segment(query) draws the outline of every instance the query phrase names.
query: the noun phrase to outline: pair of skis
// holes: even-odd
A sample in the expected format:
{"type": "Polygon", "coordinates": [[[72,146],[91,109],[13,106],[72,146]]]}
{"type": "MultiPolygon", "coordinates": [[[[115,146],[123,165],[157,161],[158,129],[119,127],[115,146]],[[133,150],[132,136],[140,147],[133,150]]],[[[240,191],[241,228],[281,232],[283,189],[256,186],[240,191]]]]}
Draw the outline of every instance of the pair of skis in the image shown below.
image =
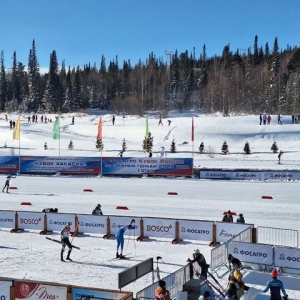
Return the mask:
{"type": "MultiPolygon", "coordinates": [[[[61,244],[61,241],[48,237],[44,237],[47,239],[54,242],[61,244]]],[[[76,246],[72,244],[72,248],[74,248],[80,250],[81,250],[80,247],[76,246]]]]}

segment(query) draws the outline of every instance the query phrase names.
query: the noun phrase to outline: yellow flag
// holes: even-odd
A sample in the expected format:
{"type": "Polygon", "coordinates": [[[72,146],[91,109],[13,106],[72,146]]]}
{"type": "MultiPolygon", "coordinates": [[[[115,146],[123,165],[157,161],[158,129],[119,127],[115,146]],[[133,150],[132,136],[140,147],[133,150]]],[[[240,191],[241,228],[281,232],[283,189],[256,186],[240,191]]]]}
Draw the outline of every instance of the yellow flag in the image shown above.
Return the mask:
{"type": "Polygon", "coordinates": [[[13,139],[16,140],[20,140],[20,116],[19,116],[16,122],[16,123],[13,133],[13,139]]]}

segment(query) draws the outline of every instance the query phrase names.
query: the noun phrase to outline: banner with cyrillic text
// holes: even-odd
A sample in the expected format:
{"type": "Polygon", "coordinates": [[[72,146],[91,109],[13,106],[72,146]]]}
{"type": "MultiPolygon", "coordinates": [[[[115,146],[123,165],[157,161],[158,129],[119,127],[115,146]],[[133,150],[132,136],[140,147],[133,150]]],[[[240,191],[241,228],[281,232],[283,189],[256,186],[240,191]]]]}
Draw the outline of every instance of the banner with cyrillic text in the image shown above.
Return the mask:
{"type": "MultiPolygon", "coordinates": [[[[133,223],[131,224],[134,218],[132,217],[127,217],[113,216],[109,216],[110,220],[110,233],[116,235],[119,229],[123,226],[130,225],[130,224],[133,225],[133,223]]],[[[134,236],[132,235],[139,236],[140,234],[140,224],[139,219],[135,219],[135,220],[134,224],[137,228],[133,230],[126,230],[124,233],[124,235],[129,235],[134,236]]]]}
{"type": "Polygon", "coordinates": [[[11,211],[0,211],[0,228],[13,228],[15,227],[15,223],[16,213],[11,211]]]}
{"type": "Polygon", "coordinates": [[[71,231],[75,231],[76,227],[75,220],[75,214],[47,214],[47,230],[52,231],[61,231],[66,225],[70,225],[71,227],[71,231]]]}
{"type": "Polygon", "coordinates": [[[106,234],[107,232],[107,216],[84,215],[83,215],[77,215],[78,217],[79,226],[78,231],[80,232],[89,233],[102,234],[106,234]]]}
{"type": "Polygon", "coordinates": [[[235,257],[244,262],[271,265],[273,264],[273,249],[272,245],[255,244],[251,243],[235,242],[229,242],[228,245],[228,254],[232,254],[235,257]]]}
{"type": "Polygon", "coordinates": [[[216,226],[216,241],[219,242],[225,242],[230,239],[234,237],[247,228],[251,227],[252,229],[253,225],[247,224],[233,223],[219,222],[215,222],[216,226]]]}
{"type": "Polygon", "coordinates": [[[213,226],[214,222],[204,221],[200,221],[178,220],[179,224],[179,238],[182,239],[193,240],[208,241],[212,241],[213,237],[213,226]]]}
{"type": "Polygon", "coordinates": [[[19,170],[19,157],[17,156],[1,156],[0,159],[0,172],[10,172],[8,173],[14,172],[18,172],[19,170]]]}
{"type": "Polygon", "coordinates": [[[0,299],[3,300],[8,300],[12,299],[10,297],[10,288],[12,285],[12,281],[0,281],[0,299]]]}
{"type": "Polygon", "coordinates": [[[278,267],[291,268],[300,269],[300,249],[281,247],[275,247],[274,251],[275,255],[275,266],[278,267]]]}

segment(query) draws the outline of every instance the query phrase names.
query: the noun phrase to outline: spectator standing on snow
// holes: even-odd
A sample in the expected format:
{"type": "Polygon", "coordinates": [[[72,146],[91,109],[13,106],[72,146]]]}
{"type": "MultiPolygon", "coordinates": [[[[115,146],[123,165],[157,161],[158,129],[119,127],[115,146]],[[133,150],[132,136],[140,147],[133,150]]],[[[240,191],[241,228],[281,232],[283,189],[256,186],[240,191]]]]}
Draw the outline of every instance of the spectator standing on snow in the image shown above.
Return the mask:
{"type": "Polygon", "coordinates": [[[170,126],[171,122],[171,120],[168,120],[168,126],[170,126]]]}
{"type": "Polygon", "coordinates": [[[75,119],[74,115],[73,117],[72,115],[72,125],[74,125],[75,119]]]}
{"type": "Polygon", "coordinates": [[[267,120],[267,116],[266,113],[264,113],[263,118],[263,125],[266,125],[267,120]]]}
{"type": "Polygon", "coordinates": [[[260,114],[260,125],[262,125],[262,114],[260,114]]]}
{"type": "Polygon", "coordinates": [[[10,125],[10,129],[12,129],[12,125],[13,123],[11,119],[9,123],[10,125]]]}
{"type": "Polygon", "coordinates": [[[133,218],[131,222],[129,225],[124,226],[124,225],[118,230],[117,235],[117,247],[116,258],[124,259],[126,257],[124,256],[123,256],[124,238],[124,234],[126,230],[133,230],[137,229],[137,226],[135,226],[135,221],[133,218]],[[119,247],[121,251],[120,254],[119,256],[119,247]]]}
{"type": "Polygon", "coordinates": [[[263,293],[267,292],[270,288],[270,300],[281,300],[282,298],[280,292],[280,291],[282,292],[284,296],[283,299],[286,300],[288,299],[288,296],[284,288],[282,281],[281,281],[277,279],[278,273],[276,269],[273,269],[271,273],[272,280],[268,281],[268,282],[264,290],[263,289],[263,293]]]}
{"type": "Polygon", "coordinates": [[[268,115],[267,120],[269,126],[272,118],[271,117],[271,115],[268,115]]]}
{"type": "Polygon", "coordinates": [[[281,160],[281,156],[283,155],[283,151],[281,149],[278,155],[278,164],[282,163],[280,162],[281,160]]]}
{"type": "Polygon", "coordinates": [[[159,118],[159,121],[158,126],[161,125],[163,126],[162,119],[161,115],[159,118]]]}
{"type": "Polygon", "coordinates": [[[115,122],[115,115],[113,115],[112,119],[112,123],[114,126],[115,122]]]}
{"type": "Polygon", "coordinates": [[[158,286],[155,291],[155,299],[158,300],[170,300],[170,294],[168,290],[166,288],[166,282],[163,280],[159,280],[158,285],[158,286]]]}
{"type": "Polygon", "coordinates": [[[193,278],[193,265],[191,265],[195,262],[199,263],[198,264],[201,268],[201,276],[202,276],[206,279],[207,279],[207,275],[209,266],[206,262],[206,260],[203,254],[201,254],[199,249],[195,249],[193,255],[193,259],[189,259],[189,257],[187,260],[190,264],[190,278],[193,278]]]}
{"type": "Polygon", "coordinates": [[[282,124],[281,119],[281,115],[279,113],[278,115],[278,124],[282,124]]]}
{"type": "Polygon", "coordinates": [[[93,211],[92,212],[93,215],[103,215],[101,208],[101,206],[102,205],[98,204],[97,205],[93,211]]]}
{"type": "Polygon", "coordinates": [[[222,222],[229,222],[229,223],[233,222],[233,218],[230,209],[224,216],[222,220],[222,222]]]}
{"type": "Polygon", "coordinates": [[[72,260],[70,257],[70,255],[72,250],[72,246],[71,243],[69,239],[69,235],[71,234],[71,230],[70,225],[66,225],[61,231],[61,242],[62,246],[61,253],[61,261],[64,262],[63,255],[66,246],[69,248],[67,256],[66,259],[67,260],[73,261],[72,260]]]}
{"type": "Polygon", "coordinates": [[[10,175],[8,176],[7,176],[4,187],[3,188],[2,190],[3,194],[6,187],[6,193],[8,193],[9,185],[10,187],[10,182],[11,178],[16,178],[11,175],[10,175]]]}
{"type": "Polygon", "coordinates": [[[242,213],[240,213],[239,216],[239,218],[237,218],[236,223],[240,223],[245,224],[245,220],[242,213]]]}

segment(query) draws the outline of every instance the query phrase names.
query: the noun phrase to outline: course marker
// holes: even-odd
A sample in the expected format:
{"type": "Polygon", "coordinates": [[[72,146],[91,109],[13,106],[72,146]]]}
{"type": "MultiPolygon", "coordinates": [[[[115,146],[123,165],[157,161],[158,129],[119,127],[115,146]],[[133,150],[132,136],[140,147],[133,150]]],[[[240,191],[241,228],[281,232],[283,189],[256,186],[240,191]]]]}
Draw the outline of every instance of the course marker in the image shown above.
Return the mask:
{"type": "Polygon", "coordinates": [[[262,196],[261,199],[273,199],[273,197],[271,196],[262,196]]]}
{"type": "Polygon", "coordinates": [[[91,189],[85,189],[82,191],[87,192],[93,192],[93,190],[91,189]]]}
{"type": "Polygon", "coordinates": [[[168,195],[178,195],[178,193],[176,192],[168,192],[168,195]]]}
{"type": "Polygon", "coordinates": [[[117,206],[116,209],[127,210],[128,210],[128,207],[126,206],[117,206]]]}
{"type": "Polygon", "coordinates": [[[21,205],[32,205],[31,202],[22,202],[21,205]]]}

